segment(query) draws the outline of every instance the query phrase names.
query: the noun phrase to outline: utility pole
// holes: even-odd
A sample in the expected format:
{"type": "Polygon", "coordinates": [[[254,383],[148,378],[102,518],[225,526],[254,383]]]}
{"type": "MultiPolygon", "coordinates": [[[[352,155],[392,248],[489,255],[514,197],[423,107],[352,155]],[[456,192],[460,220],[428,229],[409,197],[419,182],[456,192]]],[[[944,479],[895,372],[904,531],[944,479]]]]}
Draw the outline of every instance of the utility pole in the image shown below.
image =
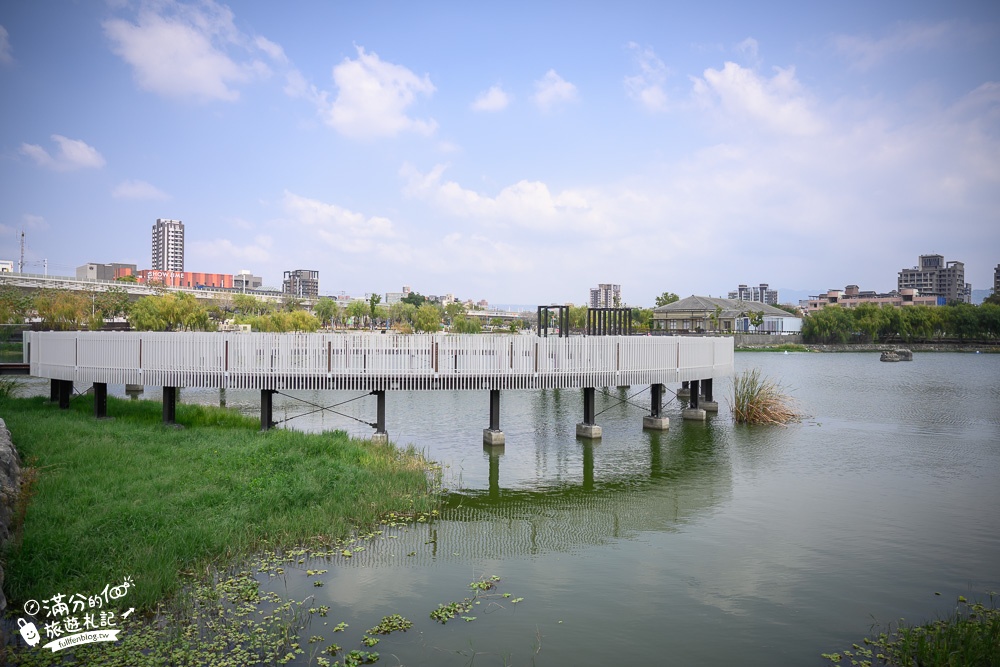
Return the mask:
{"type": "Polygon", "coordinates": [[[20,257],[18,269],[18,273],[23,273],[24,257],[24,249],[25,235],[23,229],[20,235],[20,257]]]}

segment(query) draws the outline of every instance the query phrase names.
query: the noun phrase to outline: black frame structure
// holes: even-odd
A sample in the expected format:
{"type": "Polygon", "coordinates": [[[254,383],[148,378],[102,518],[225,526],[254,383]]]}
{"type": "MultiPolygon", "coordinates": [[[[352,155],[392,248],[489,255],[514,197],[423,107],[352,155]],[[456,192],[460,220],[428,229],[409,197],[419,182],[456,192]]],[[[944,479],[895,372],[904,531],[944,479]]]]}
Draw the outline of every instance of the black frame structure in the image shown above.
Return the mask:
{"type": "Polygon", "coordinates": [[[628,308],[587,308],[587,335],[632,335],[632,310],[628,308]]]}
{"type": "Polygon", "coordinates": [[[570,327],[569,306],[551,305],[549,306],[538,306],[537,310],[538,324],[537,335],[543,337],[548,337],[550,314],[552,310],[556,310],[559,333],[559,337],[568,337],[570,327]]]}

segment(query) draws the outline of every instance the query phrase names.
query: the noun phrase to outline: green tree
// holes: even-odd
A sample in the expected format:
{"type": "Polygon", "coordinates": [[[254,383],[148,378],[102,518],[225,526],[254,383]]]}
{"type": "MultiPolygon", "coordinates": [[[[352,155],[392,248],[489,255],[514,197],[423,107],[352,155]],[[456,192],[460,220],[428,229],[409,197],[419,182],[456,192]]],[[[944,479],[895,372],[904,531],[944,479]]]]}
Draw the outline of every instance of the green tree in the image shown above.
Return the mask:
{"type": "Polygon", "coordinates": [[[376,310],[378,306],[381,301],[381,295],[376,293],[371,293],[368,303],[369,303],[370,314],[372,323],[374,324],[376,316],[376,310]]]}
{"type": "Polygon", "coordinates": [[[425,303],[426,297],[416,292],[410,292],[407,296],[402,299],[403,302],[410,304],[417,308],[425,303]]]}
{"type": "Polygon", "coordinates": [[[441,312],[436,305],[425,303],[417,308],[413,321],[414,327],[417,331],[428,332],[436,332],[440,330],[441,312]]]}
{"type": "Polygon", "coordinates": [[[237,294],[233,296],[232,303],[238,314],[249,316],[263,315],[270,312],[275,309],[273,303],[260,299],[254,295],[244,294],[237,294]]]}
{"type": "Polygon", "coordinates": [[[286,312],[292,313],[303,309],[303,299],[295,297],[287,296],[283,298],[282,305],[282,309],[286,312]]]}
{"type": "Polygon", "coordinates": [[[853,311],[855,325],[857,329],[867,341],[875,341],[884,325],[884,315],[880,307],[872,303],[860,303],[853,311]]]}
{"type": "Polygon", "coordinates": [[[722,309],[721,305],[716,305],[714,312],[710,313],[709,318],[712,323],[713,327],[713,331],[718,331],[720,327],[720,317],[723,309],[722,309]]]}
{"type": "Polygon", "coordinates": [[[34,299],[34,307],[37,314],[44,326],[58,330],[73,330],[81,328],[82,324],[89,319],[93,311],[92,304],[89,296],[82,292],[66,290],[44,289],[36,293],[34,299]]]}
{"type": "Polygon", "coordinates": [[[580,306],[570,306],[569,311],[569,326],[571,330],[582,330],[586,328],[588,313],[588,307],[582,305],[580,306]]]}
{"type": "Polygon", "coordinates": [[[208,314],[208,309],[197,302],[192,294],[178,292],[173,292],[165,294],[140,298],[131,307],[127,316],[130,326],[136,330],[169,331],[180,329],[207,331],[214,329],[214,324],[208,314]]]}
{"type": "Polygon", "coordinates": [[[32,308],[32,298],[17,288],[9,285],[2,285],[0,288],[0,323],[5,324],[19,324],[23,323],[27,315],[32,308]]]}
{"type": "Polygon", "coordinates": [[[352,300],[347,306],[347,316],[352,318],[354,328],[359,329],[365,316],[368,312],[368,305],[366,302],[359,300],[352,300]]]}
{"type": "Polygon", "coordinates": [[[128,274],[130,275],[121,276],[115,279],[116,282],[134,283],[138,282],[137,276],[132,274],[128,274]]]}
{"type": "Polygon", "coordinates": [[[126,315],[131,304],[130,298],[127,292],[124,288],[115,286],[96,293],[93,297],[95,308],[105,319],[115,319],[126,315]]]}
{"type": "Polygon", "coordinates": [[[476,317],[468,317],[464,315],[459,315],[455,317],[452,326],[452,332],[464,334],[473,334],[480,333],[482,329],[480,320],[476,317]]]}
{"type": "Polygon", "coordinates": [[[748,315],[750,324],[755,328],[755,332],[759,332],[759,328],[763,323],[764,319],[764,315],[763,311],[757,310],[750,311],[746,314],[748,315]]]}
{"type": "Polygon", "coordinates": [[[336,301],[328,297],[320,297],[314,308],[314,313],[319,320],[322,326],[327,326],[331,325],[336,315],[338,315],[340,309],[336,301]]]}
{"type": "Polygon", "coordinates": [[[679,295],[669,292],[664,292],[660,296],[655,297],[655,303],[657,307],[663,306],[668,304],[673,303],[679,300],[679,295]]]}
{"type": "Polygon", "coordinates": [[[395,323],[412,325],[414,316],[416,312],[417,308],[408,302],[401,301],[391,305],[389,309],[389,317],[395,323]]]}
{"type": "Polygon", "coordinates": [[[457,317],[465,314],[465,306],[456,301],[448,304],[445,308],[445,315],[449,323],[452,325],[457,317]]]}

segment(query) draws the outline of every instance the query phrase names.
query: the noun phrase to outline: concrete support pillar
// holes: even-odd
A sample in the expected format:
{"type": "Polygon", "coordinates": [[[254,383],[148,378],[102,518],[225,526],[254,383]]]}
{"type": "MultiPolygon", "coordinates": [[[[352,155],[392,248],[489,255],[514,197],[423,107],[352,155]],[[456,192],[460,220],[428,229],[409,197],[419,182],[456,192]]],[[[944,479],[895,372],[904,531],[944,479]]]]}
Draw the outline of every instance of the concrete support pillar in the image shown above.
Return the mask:
{"type": "Polygon", "coordinates": [[[500,389],[490,389],[490,411],[489,428],[483,430],[483,441],[484,445],[497,446],[501,446],[505,444],[505,436],[503,432],[500,428],[500,389]]]}
{"type": "Polygon", "coordinates": [[[385,389],[379,389],[371,392],[377,398],[376,423],[376,430],[371,439],[372,442],[383,443],[388,443],[388,435],[386,429],[386,404],[385,389]]]}
{"type": "Polygon", "coordinates": [[[225,387],[220,387],[219,392],[219,407],[226,407],[227,404],[226,391],[225,387]]]}
{"type": "Polygon", "coordinates": [[[177,387],[170,387],[164,386],[162,397],[162,419],[164,424],[172,425],[176,424],[176,415],[177,387]]]}
{"type": "Polygon", "coordinates": [[[690,385],[690,381],[683,381],[681,388],[677,391],[676,396],[679,398],[689,398],[691,394],[690,385]]]}
{"type": "Polygon", "coordinates": [[[690,398],[689,407],[682,411],[682,417],[686,420],[699,420],[704,421],[706,418],[706,411],[699,406],[699,396],[700,388],[698,379],[690,382],[690,398]]]}
{"type": "Polygon", "coordinates": [[[699,407],[707,412],[718,412],[718,403],[713,396],[713,381],[711,377],[702,381],[703,395],[703,400],[699,400],[699,407]]]}
{"type": "Polygon", "coordinates": [[[650,384],[651,404],[651,414],[643,417],[643,428],[653,430],[667,430],[669,426],[669,418],[662,416],[662,411],[661,409],[664,385],[660,384],[650,384]]]}
{"type": "Polygon", "coordinates": [[[94,407],[94,414],[97,419],[107,419],[107,383],[93,383],[94,407]]]}
{"type": "Polygon", "coordinates": [[[64,410],[69,408],[70,400],[72,396],[73,388],[73,380],[59,380],[58,395],[58,400],[59,408],[64,410]]]}
{"type": "Polygon", "coordinates": [[[273,417],[273,395],[277,391],[272,389],[261,389],[260,416],[261,432],[269,430],[274,426],[273,417]]]}
{"type": "Polygon", "coordinates": [[[144,386],[141,384],[125,384],[125,390],[126,394],[130,397],[131,400],[138,400],[139,395],[141,395],[144,391],[144,386]]]}
{"type": "Polygon", "coordinates": [[[602,437],[602,428],[595,423],[595,388],[586,386],[583,390],[584,412],[584,421],[576,425],[576,433],[577,437],[592,439],[597,439],[602,437]]]}

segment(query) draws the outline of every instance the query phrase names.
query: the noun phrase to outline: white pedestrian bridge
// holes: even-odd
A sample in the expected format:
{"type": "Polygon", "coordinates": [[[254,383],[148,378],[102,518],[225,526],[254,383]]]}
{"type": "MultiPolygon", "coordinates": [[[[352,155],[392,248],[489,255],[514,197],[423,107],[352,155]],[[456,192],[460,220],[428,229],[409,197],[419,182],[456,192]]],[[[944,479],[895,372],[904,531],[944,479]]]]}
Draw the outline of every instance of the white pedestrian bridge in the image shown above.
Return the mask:
{"type": "MultiPolygon", "coordinates": [[[[262,390],[262,427],[270,427],[270,393],[280,390],[366,390],[379,396],[380,425],[384,420],[384,392],[388,390],[489,390],[491,394],[491,430],[499,431],[499,392],[505,390],[584,388],[585,425],[593,421],[593,388],[647,384],[662,390],[663,385],[704,381],[733,374],[734,348],[732,337],[608,336],[541,337],[521,335],[447,334],[315,333],[310,334],[154,332],[26,332],[24,352],[32,376],[53,379],[53,397],[72,392],[72,385],[93,385],[96,397],[106,396],[106,384],[131,384],[164,387],[164,419],[172,422],[176,387],[262,390]]],[[[652,411],[658,417],[658,403],[652,411]]]]}

